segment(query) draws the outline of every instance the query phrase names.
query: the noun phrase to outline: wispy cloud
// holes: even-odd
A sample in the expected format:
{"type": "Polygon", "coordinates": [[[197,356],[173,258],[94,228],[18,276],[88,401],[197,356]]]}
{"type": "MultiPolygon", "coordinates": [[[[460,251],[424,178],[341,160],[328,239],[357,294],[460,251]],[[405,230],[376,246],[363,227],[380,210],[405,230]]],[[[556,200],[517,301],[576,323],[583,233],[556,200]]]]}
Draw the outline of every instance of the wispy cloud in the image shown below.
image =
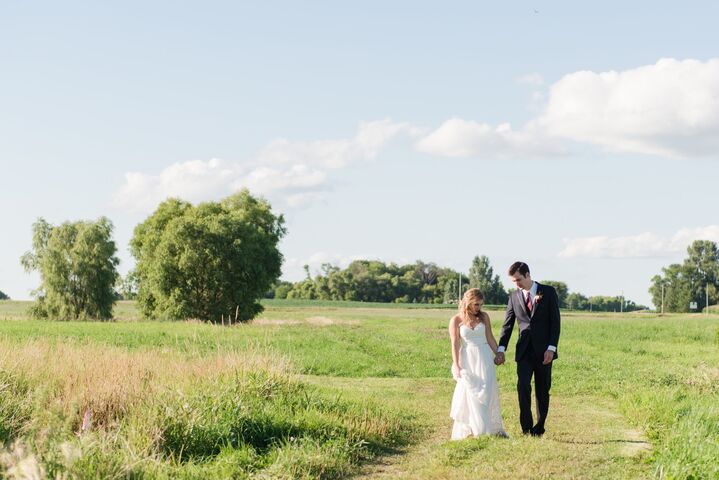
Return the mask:
{"type": "Polygon", "coordinates": [[[565,248],[559,253],[559,257],[570,258],[588,257],[595,258],[644,258],[670,255],[685,250],[694,240],[707,240],[719,242],[719,225],[711,225],[702,227],[681,229],[670,237],[665,237],[649,232],[628,236],[612,237],[602,236],[564,239],[565,248]]]}
{"type": "Polygon", "coordinates": [[[130,172],[125,174],[125,182],[114,196],[113,202],[116,206],[135,211],[150,212],[160,202],[169,197],[177,197],[194,202],[220,198],[244,187],[249,188],[253,193],[265,196],[281,207],[298,208],[322,200],[326,192],[331,189],[330,171],[350,165],[373,160],[384,146],[394,138],[401,135],[412,137],[417,135],[419,130],[407,124],[396,123],[387,119],[378,121],[361,123],[354,138],[300,142],[278,139],[271,142],[253,159],[243,162],[234,162],[218,159],[178,162],[157,173],[130,172]]]}
{"type": "Polygon", "coordinates": [[[421,130],[406,123],[396,123],[388,119],[361,123],[355,136],[349,139],[345,139],[310,141],[290,141],[286,139],[277,139],[271,142],[258,154],[258,163],[274,165],[283,165],[304,164],[329,169],[341,168],[351,164],[369,161],[374,159],[382,148],[391,140],[400,135],[415,136],[421,130]]]}
{"type": "Polygon", "coordinates": [[[536,73],[531,73],[520,76],[515,79],[517,83],[522,84],[538,87],[544,85],[544,80],[541,74],[534,72],[536,73]]]}
{"type": "Polygon", "coordinates": [[[464,158],[499,159],[530,158],[563,155],[563,150],[558,144],[532,128],[527,128],[520,130],[513,130],[510,124],[506,123],[494,127],[488,124],[454,118],[444,122],[441,126],[417,142],[416,146],[419,151],[434,155],[447,157],[464,158]]]}
{"type": "MultiPolygon", "coordinates": [[[[216,159],[178,162],[157,173],[127,172],[124,183],[113,199],[117,206],[134,210],[149,211],[170,195],[194,201],[220,198],[244,186],[267,197],[280,207],[297,208],[321,201],[333,185],[333,171],[374,160],[391,141],[399,137],[412,140],[417,151],[439,157],[489,159],[546,158],[567,154],[567,140],[599,145],[613,151],[623,151],[671,157],[694,157],[717,154],[719,150],[719,58],[706,61],[663,59],[654,64],[623,71],[600,72],[582,71],[568,74],[552,85],[546,98],[542,92],[534,91],[530,102],[541,107],[541,114],[517,130],[508,123],[493,125],[478,121],[456,118],[446,120],[433,130],[388,119],[361,123],[351,138],[298,141],[279,138],[268,143],[254,158],[239,163],[216,159]]],[[[589,239],[568,240],[565,255],[580,255],[625,256],[640,252],[666,251],[665,242],[648,234],[617,238],[597,237],[589,239]]],[[[539,74],[534,73],[517,78],[518,82],[537,87],[545,82],[539,74]]]]}

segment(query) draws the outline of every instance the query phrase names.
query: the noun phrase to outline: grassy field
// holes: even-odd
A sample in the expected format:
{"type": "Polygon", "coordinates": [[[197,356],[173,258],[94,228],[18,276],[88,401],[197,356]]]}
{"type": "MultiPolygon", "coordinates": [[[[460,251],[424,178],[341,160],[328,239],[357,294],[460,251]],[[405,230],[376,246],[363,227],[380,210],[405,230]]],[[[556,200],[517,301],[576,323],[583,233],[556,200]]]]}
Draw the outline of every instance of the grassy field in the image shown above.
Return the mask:
{"type": "MultiPolygon", "coordinates": [[[[5,445],[0,462],[4,477],[23,479],[22,472],[38,472],[41,476],[77,478],[331,478],[355,476],[377,478],[719,478],[719,315],[564,314],[559,359],[554,367],[551,410],[543,439],[520,436],[513,362],[498,368],[504,418],[510,439],[483,438],[448,442],[451,424],[447,414],[454,384],[449,373],[450,355],[446,326],[451,309],[408,306],[268,301],[265,312],[251,324],[226,327],[191,323],[141,322],[131,302],[118,304],[115,322],[98,323],[33,321],[25,318],[26,302],[0,302],[0,439],[5,445]],[[92,421],[89,431],[78,433],[87,411],[92,421]]],[[[503,312],[489,311],[497,333],[503,312]]]]}

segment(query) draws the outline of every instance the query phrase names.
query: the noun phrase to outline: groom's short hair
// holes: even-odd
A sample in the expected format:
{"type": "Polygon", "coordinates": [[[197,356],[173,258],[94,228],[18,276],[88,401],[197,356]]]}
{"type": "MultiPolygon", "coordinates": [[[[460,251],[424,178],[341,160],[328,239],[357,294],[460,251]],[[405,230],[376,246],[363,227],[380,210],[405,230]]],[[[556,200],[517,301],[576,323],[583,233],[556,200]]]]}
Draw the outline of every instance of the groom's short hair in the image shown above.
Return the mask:
{"type": "Polygon", "coordinates": [[[529,266],[523,262],[517,261],[512,264],[509,268],[508,272],[510,276],[514,275],[517,270],[523,277],[530,273],[529,266]]]}

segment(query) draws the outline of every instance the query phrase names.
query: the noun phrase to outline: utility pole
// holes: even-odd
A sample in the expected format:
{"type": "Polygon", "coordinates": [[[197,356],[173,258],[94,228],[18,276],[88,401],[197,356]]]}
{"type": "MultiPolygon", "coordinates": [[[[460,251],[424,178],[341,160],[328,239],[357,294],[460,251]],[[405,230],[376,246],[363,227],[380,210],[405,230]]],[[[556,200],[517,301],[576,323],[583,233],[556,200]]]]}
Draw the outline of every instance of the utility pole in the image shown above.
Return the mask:
{"type": "Polygon", "coordinates": [[[462,295],[462,286],[461,288],[462,282],[462,275],[460,271],[459,275],[458,288],[458,304],[460,303],[462,295]]]}
{"type": "Polygon", "coordinates": [[[622,289],[620,300],[621,301],[620,306],[620,313],[623,313],[624,299],[623,291],[622,289]]]}
{"type": "Polygon", "coordinates": [[[709,313],[709,285],[707,282],[706,289],[706,315],[710,314],[709,313]]]}
{"type": "Polygon", "coordinates": [[[662,287],[661,294],[661,315],[664,315],[664,282],[662,282],[661,287],[662,287]]]}

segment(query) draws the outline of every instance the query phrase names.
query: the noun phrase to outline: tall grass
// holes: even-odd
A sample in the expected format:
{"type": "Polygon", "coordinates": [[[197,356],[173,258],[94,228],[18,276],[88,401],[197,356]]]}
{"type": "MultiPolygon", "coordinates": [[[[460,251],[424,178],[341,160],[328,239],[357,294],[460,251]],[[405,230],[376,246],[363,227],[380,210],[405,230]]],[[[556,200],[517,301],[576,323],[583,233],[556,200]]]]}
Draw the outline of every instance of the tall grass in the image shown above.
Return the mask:
{"type": "Polygon", "coordinates": [[[56,478],[241,478],[252,475],[293,478],[332,478],[352,472],[360,462],[406,441],[408,429],[404,417],[363,402],[348,402],[297,381],[284,361],[254,353],[228,353],[193,357],[172,352],[136,352],[93,345],[63,344],[35,340],[23,345],[0,341],[0,390],[0,438],[7,447],[0,457],[0,474],[10,478],[33,476],[56,478]],[[83,426],[87,414],[91,420],[83,426]]]}

